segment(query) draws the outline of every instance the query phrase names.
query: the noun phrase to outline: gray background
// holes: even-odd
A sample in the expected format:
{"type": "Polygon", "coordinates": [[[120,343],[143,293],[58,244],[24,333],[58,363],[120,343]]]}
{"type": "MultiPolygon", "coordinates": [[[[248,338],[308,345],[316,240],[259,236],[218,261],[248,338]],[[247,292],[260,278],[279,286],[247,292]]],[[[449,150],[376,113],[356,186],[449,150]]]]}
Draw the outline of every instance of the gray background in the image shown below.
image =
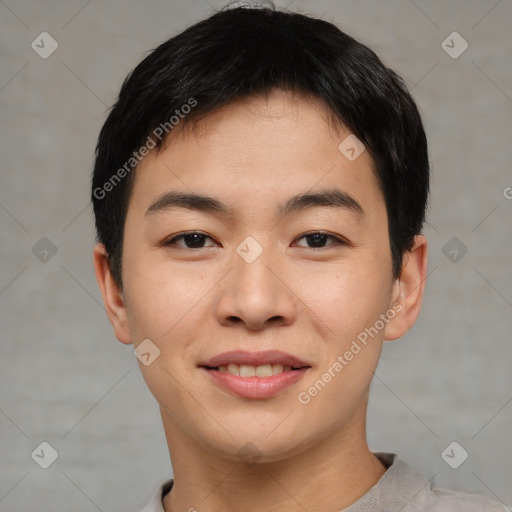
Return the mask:
{"type": "MultiPolygon", "coordinates": [[[[224,1],[6,0],[0,3],[0,139],[2,160],[0,206],[1,246],[0,289],[1,327],[0,386],[0,511],[128,511],[142,507],[172,470],[157,405],[141,377],[132,348],[117,342],[105,314],[91,263],[94,234],[89,191],[94,145],[100,128],[126,74],[142,59],[146,51],[224,5],[224,1]],[[48,59],[42,59],[30,46],[42,31],[48,31],[60,46],[48,59]],[[42,441],[48,442],[58,451],[58,459],[45,471],[30,456],[42,441]],[[32,247],[44,236],[51,240],[58,252],[44,256],[32,247]]],[[[512,31],[512,0],[293,1],[289,8],[324,17],[375,50],[386,64],[404,77],[420,107],[429,139],[433,173],[432,196],[425,233],[430,241],[429,273],[423,310],[415,327],[400,341],[386,343],[373,385],[368,420],[369,443],[372,450],[395,451],[439,486],[484,493],[512,505],[512,384],[511,369],[512,288],[511,255],[512,201],[505,196],[512,185],[512,31]],[[461,466],[453,470],[440,455],[452,441],[457,441],[470,455],[461,466]],[[455,30],[470,44],[467,50],[455,60],[440,45],[455,30]],[[444,246],[454,236],[460,247],[444,246]],[[461,259],[461,243],[468,249],[461,259]]],[[[457,448],[451,460],[461,456],[457,448]]]]}

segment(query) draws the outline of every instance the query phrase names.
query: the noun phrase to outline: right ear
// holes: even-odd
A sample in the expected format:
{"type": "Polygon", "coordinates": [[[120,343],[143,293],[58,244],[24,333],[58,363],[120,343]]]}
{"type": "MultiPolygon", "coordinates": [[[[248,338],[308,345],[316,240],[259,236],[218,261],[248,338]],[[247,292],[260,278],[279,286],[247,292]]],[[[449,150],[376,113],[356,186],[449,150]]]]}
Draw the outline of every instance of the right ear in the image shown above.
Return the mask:
{"type": "Polygon", "coordinates": [[[131,344],[133,342],[129,327],[123,295],[114,279],[109,267],[105,247],[102,243],[96,243],[93,253],[95,272],[97,281],[102,294],[107,316],[113,327],[115,335],[119,341],[125,344],[131,344]]]}

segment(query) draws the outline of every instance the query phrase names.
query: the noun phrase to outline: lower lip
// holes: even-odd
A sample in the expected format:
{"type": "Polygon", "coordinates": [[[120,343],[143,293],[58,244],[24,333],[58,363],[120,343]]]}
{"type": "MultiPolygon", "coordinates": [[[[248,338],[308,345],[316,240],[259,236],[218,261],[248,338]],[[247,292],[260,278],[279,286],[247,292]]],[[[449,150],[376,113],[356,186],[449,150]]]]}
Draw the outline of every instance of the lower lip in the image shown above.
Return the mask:
{"type": "Polygon", "coordinates": [[[272,397],[276,395],[280,392],[298,382],[310,368],[306,367],[300,369],[283,372],[280,374],[267,377],[242,377],[233,375],[227,372],[222,372],[205,368],[203,368],[214,380],[217,384],[238,396],[251,399],[263,399],[272,397]]]}

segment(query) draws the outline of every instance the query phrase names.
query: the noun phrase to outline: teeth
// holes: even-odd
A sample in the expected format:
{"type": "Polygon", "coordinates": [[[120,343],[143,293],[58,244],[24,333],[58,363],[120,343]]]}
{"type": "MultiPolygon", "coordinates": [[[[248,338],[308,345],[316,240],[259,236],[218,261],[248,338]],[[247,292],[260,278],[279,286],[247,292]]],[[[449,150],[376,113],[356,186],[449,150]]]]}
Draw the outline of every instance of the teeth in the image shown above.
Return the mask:
{"type": "Polygon", "coordinates": [[[244,365],[240,365],[239,368],[239,375],[242,377],[254,377],[256,374],[256,367],[252,366],[244,365]]]}
{"type": "Polygon", "coordinates": [[[291,366],[284,366],[280,364],[268,364],[257,366],[257,367],[249,365],[240,365],[231,363],[223,366],[219,366],[218,371],[230,373],[230,374],[243,377],[268,377],[279,374],[284,372],[291,371],[291,366]]]}
{"type": "Polygon", "coordinates": [[[227,367],[227,372],[233,375],[240,375],[239,368],[240,370],[239,365],[232,364],[228,364],[227,367]]]}
{"type": "Polygon", "coordinates": [[[284,370],[284,369],[283,365],[279,364],[275,364],[277,365],[272,365],[272,375],[275,375],[283,372],[284,370]]]}
{"type": "Polygon", "coordinates": [[[258,377],[268,377],[273,375],[273,369],[271,364],[265,364],[267,365],[262,365],[255,368],[255,375],[258,377]]]}

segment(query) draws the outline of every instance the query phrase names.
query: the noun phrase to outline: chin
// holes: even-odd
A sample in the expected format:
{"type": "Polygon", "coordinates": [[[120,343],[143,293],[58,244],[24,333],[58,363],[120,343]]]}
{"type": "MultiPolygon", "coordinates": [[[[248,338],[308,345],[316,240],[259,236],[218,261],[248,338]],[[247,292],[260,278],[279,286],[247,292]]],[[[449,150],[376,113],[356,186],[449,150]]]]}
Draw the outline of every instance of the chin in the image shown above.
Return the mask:
{"type": "Polygon", "coordinates": [[[214,449],[221,456],[230,460],[239,461],[250,467],[250,466],[277,462],[285,460],[305,450],[310,445],[315,443],[312,441],[308,442],[303,432],[295,438],[290,436],[289,431],[283,428],[280,436],[276,432],[271,429],[256,432],[251,430],[237,433],[236,437],[232,438],[225,435],[223,440],[215,439],[204,440],[210,449],[214,449]],[[270,435],[266,432],[272,432],[270,435]]]}

